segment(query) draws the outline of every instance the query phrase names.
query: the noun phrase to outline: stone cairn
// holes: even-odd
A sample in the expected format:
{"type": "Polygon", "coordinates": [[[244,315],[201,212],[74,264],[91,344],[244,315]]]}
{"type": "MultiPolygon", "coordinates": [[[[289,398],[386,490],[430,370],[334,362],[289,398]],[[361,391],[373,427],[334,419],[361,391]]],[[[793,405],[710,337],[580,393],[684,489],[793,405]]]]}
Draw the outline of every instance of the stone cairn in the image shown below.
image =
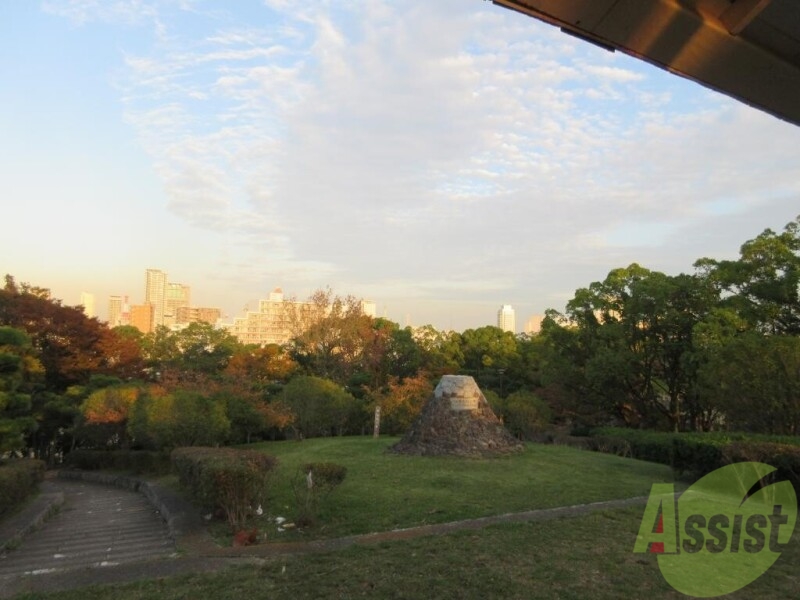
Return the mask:
{"type": "Polygon", "coordinates": [[[523,444],[508,432],[493,412],[481,390],[471,376],[444,375],[440,382],[405,436],[389,450],[397,453],[416,455],[451,455],[469,457],[485,457],[508,454],[520,451],[524,448],[523,444]]]}

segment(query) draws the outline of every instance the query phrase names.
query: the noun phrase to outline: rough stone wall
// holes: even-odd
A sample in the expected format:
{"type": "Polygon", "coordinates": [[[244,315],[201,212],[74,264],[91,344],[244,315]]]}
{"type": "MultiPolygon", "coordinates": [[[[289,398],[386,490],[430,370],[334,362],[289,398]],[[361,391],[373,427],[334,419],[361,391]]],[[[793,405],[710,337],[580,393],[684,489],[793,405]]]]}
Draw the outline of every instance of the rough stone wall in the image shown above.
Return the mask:
{"type": "Polygon", "coordinates": [[[442,378],[433,394],[405,436],[391,448],[393,452],[416,455],[448,455],[478,457],[507,454],[522,450],[524,446],[507,431],[494,413],[472,377],[447,375],[442,378]]]}

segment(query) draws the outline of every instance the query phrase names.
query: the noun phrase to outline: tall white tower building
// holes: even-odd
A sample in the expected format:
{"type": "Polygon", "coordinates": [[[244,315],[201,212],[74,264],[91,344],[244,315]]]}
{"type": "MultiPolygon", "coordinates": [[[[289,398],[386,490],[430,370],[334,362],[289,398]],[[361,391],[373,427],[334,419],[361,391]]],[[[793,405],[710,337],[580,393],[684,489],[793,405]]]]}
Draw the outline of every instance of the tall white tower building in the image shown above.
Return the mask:
{"type": "Polygon", "coordinates": [[[167,274],[161,270],[153,269],[146,269],[146,278],[145,303],[153,306],[153,317],[152,328],[159,326],[164,325],[165,304],[167,287],[167,274]]]}
{"type": "Polygon", "coordinates": [[[515,311],[511,305],[502,305],[497,314],[497,327],[505,331],[516,333],[515,318],[515,311]]]}
{"type": "Polygon", "coordinates": [[[80,303],[83,307],[84,312],[86,316],[91,318],[96,316],[95,307],[95,298],[93,294],[86,292],[81,292],[80,299],[80,303]]]}

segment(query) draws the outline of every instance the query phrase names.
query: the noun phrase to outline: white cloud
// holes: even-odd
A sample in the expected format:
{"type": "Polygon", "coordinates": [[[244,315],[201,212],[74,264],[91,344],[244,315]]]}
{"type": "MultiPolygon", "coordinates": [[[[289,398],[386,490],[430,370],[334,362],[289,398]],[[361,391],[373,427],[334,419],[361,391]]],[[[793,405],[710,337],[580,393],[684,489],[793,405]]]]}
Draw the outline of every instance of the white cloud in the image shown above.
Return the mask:
{"type": "Polygon", "coordinates": [[[126,49],[118,80],[125,113],[163,181],[172,212],[194,226],[223,234],[237,250],[225,267],[255,280],[315,287],[333,282],[393,298],[474,298],[476,302],[528,296],[556,299],[638,256],[654,258],[663,269],[688,269],[699,247],[681,241],[681,236],[754,209],[778,216],[786,199],[800,196],[800,170],[793,158],[800,139],[796,129],[716,96],[712,102],[700,88],[625,57],[590,47],[530,19],[485,3],[452,0],[423,3],[361,2],[298,3],[270,0],[244,20],[231,4],[224,13],[155,2],[52,2],[44,8],[80,24],[90,20],[159,23],[166,35],[156,36],[147,49],[126,49]],[[184,27],[181,14],[192,9],[194,27],[184,27]]]}

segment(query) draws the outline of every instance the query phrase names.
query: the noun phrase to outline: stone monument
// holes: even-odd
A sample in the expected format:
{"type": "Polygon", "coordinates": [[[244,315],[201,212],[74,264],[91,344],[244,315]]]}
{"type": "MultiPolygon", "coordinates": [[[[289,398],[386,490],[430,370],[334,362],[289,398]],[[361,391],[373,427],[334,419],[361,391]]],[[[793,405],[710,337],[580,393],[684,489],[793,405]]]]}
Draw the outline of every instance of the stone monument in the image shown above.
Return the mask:
{"type": "Polygon", "coordinates": [[[472,376],[444,375],[440,382],[405,436],[389,450],[397,453],[417,455],[451,455],[473,457],[482,457],[507,454],[524,449],[523,444],[508,432],[493,412],[472,376]]]}

